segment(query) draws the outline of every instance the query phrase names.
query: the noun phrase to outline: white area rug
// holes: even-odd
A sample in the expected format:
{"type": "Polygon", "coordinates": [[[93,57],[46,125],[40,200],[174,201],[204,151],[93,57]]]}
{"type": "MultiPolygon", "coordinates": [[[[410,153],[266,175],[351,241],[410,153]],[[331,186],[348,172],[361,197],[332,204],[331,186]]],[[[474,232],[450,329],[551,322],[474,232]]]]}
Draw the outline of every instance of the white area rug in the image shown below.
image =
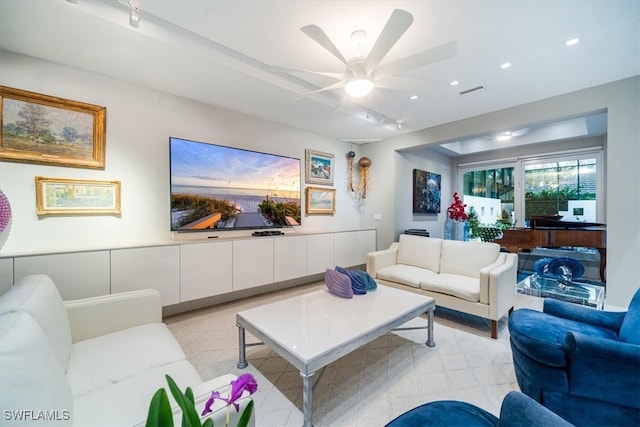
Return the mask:
{"type": "MultiPolygon", "coordinates": [[[[436,347],[426,347],[426,329],[392,332],[351,353],[327,367],[317,383],[313,395],[313,421],[315,426],[356,427],[383,426],[398,415],[421,404],[436,400],[458,400],[472,403],[498,416],[502,400],[509,391],[518,389],[513,368],[505,318],[499,322],[499,340],[491,339],[488,321],[438,307],[436,311],[434,333],[436,347]]],[[[324,284],[313,284],[173,316],[165,320],[203,379],[208,379],[227,373],[239,374],[246,372],[253,374],[258,382],[258,391],[254,396],[256,407],[256,427],[302,426],[302,379],[296,369],[266,346],[255,346],[247,349],[248,368],[241,370],[236,367],[238,359],[238,334],[234,319],[237,312],[263,304],[321,288],[324,284]]],[[[406,326],[426,326],[426,318],[416,318],[406,326]]],[[[257,341],[247,332],[247,343],[257,341]]]]}

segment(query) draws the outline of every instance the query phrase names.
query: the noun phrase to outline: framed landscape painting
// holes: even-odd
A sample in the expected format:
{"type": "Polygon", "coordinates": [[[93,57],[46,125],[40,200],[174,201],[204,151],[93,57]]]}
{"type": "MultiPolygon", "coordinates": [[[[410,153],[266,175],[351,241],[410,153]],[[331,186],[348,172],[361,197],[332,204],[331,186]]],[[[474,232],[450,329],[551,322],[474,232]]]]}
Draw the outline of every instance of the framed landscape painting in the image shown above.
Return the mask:
{"type": "Polygon", "coordinates": [[[41,215],[66,215],[121,214],[121,197],[120,193],[121,185],[120,181],[103,181],[57,178],[35,177],[36,193],[36,214],[41,215]]]}
{"type": "Polygon", "coordinates": [[[305,181],[306,183],[310,184],[333,185],[334,179],[334,154],[325,153],[307,149],[305,152],[306,156],[305,181]]]}
{"type": "Polygon", "coordinates": [[[105,134],[106,108],[99,106],[2,86],[0,86],[0,121],[1,125],[0,142],[0,160],[45,164],[96,169],[105,169],[105,134]]]}
{"type": "Polygon", "coordinates": [[[306,214],[335,214],[335,207],[336,191],[335,189],[331,189],[315,187],[306,187],[306,214]]]}
{"type": "Polygon", "coordinates": [[[441,209],[441,176],[442,175],[417,169],[413,169],[413,214],[436,213],[440,213],[441,209]]]}

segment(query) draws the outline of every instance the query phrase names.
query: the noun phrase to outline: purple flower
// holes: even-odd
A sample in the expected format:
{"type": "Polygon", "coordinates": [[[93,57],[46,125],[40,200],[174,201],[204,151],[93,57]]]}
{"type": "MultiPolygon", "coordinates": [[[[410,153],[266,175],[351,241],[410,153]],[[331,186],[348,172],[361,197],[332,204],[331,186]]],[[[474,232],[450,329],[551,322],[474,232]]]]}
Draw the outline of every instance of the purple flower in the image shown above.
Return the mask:
{"type": "Polygon", "coordinates": [[[251,395],[257,391],[258,386],[254,377],[251,374],[247,373],[241,375],[235,380],[231,382],[231,388],[228,400],[221,397],[219,391],[213,391],[205,404],[204,410],[201,415],[202,416],[212,412],[211,407],[216,400],[221,400],[226,402],[227,406],[233,405],[238,413],[240,405],[235,402],[241,398],[245,390],[251,395]]]}

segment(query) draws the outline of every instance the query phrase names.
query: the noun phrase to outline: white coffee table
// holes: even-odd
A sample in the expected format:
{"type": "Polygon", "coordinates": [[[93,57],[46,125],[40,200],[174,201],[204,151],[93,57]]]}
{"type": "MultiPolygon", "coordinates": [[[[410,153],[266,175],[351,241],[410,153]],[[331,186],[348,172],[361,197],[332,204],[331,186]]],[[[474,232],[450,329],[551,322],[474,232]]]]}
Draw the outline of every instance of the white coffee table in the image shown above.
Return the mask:
{"type": "Polygon", "coordinates": [[[303,380],[303,411],[305,427],[312,427],[312,377],[315,372],[354,350],[393,330],[424,313],[428,314],[426,346],[435,347],[433,336],[433,317],[436,303],[433,298],[379,284],[377,290],[348,299],[336,297],[324,289],[286,299],[237,313],[236,320],[239,331],[239,357],[238,368],[248,367],[245,350],[248,345],[245,341],[245,329],[298,369],[303,380]]]}

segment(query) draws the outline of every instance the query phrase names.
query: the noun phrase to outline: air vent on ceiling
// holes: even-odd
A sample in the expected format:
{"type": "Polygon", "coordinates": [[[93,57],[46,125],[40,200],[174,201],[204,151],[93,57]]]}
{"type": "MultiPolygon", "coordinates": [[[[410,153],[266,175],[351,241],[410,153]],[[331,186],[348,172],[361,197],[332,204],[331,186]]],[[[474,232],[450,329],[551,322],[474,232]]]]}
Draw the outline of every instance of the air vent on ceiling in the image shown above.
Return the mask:
{"type": "Polygon", "coordinates": [[[481,90],[484,90],[484,86],[480,85],[460,92],[459,91],[460,95],[464,95],[469,93],[481,90]]]}

